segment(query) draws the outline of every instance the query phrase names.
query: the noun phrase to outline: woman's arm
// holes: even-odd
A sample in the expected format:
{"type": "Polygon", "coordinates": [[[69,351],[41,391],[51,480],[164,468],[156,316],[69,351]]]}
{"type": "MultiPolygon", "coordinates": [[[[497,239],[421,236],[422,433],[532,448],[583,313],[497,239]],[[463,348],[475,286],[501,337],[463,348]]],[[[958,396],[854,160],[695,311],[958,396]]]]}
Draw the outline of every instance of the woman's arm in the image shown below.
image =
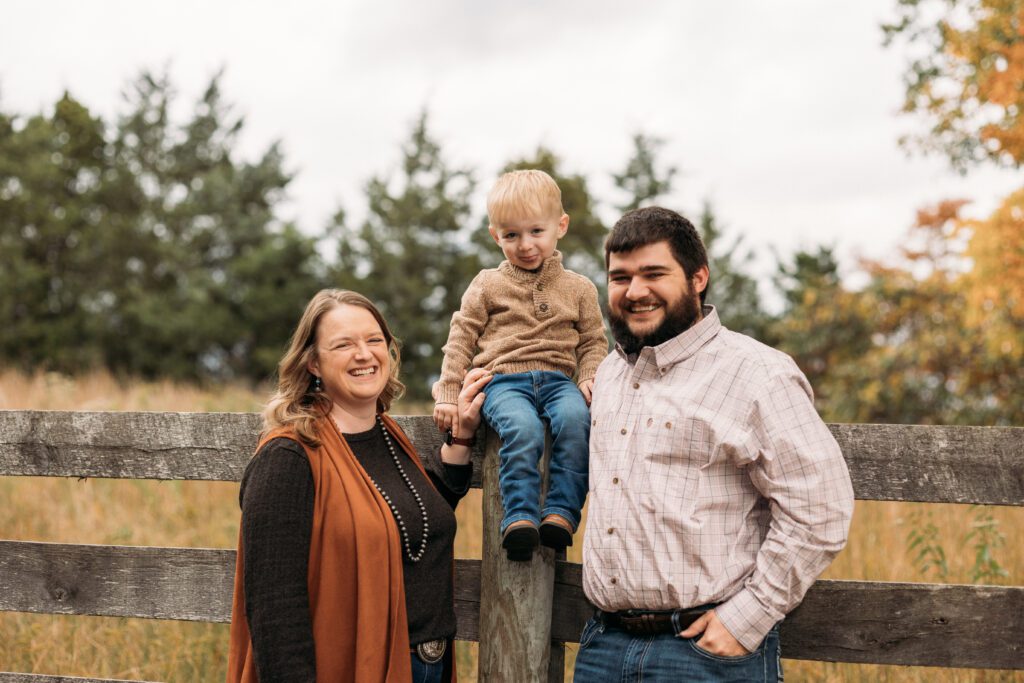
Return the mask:
{"type": "MultiPolygon", "coordinates": [[[[480,368],[474,368],[465,375],[462,386],[457,398],[457,416],[452,428],[453,435],[458,438],[469,439],[473,438],[477,431],[481,420],[481,410],[486,397],[483,389],[494,375],[480,368]]],[[[452,465],[464,465],[470,462],[471,447],[453,444],[441,446],[441,458],[444,463],[452,465]]]]}
{"type": "Polygon", "coordinates": [[[263,682],[311,683],[316,680],[316,663],[309,602],[307,577],[314,497],[313,481],[309,463],[301,446],[290,439],[274,439],[266,444],[250,463],[243,478],[241,492],[245,606],[252,640],[254,658],[259,679],[263,682]]]}
{"type": "Polygon", "coordinates": [[[460,465],[452,465],[440,462],[439,452],[435,451],[422,459],[428,476],[435,488],[450,506],[454,509],[468,491],[472,474],[472,464],[460,465]]]}

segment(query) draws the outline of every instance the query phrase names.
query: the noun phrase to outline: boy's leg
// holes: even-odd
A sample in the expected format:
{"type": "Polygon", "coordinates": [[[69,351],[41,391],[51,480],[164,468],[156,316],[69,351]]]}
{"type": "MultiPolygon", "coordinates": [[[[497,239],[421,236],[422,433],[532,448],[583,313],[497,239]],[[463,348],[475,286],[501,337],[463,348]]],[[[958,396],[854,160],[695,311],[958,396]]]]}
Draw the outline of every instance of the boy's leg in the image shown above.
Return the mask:
{"type": "Polygon", "coordinates": [[[487,386],[483,413],[486,420],[502,441],[499,451],[499,484],[505,513],[501,526],[502,534],[512,522],[524,520],[531,522],[535,527],[539,524],[539,502],[540,480],[538,463],[544,447],[545,427],[538,414],[532,373],[496,374],[487,386]]]}
{"type": "Polygon", "coordinates": [[[590,413],[584,397],[572,380],[560,373],[544,373],[544,379],[540,393],[541,413],[550,426],[552,437],[552,450],[549,468],[550,474],[548,493],[542,509],[542,518],[550,514],[556,514],[566,519],[574,530],[578,527],[581,511],[588,488],[588,477],[590,413]]]}

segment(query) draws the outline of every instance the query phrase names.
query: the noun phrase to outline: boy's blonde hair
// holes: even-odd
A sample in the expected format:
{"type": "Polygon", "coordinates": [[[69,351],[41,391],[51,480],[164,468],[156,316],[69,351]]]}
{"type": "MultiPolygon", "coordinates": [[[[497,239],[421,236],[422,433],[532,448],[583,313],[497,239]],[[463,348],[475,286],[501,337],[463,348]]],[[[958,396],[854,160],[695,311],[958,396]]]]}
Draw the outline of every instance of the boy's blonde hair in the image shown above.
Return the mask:
{"type": "Polygon", "coordinates": [[[560,189],[552,177],[544,171],[536,170],[517,170],[503,174],[489,193],[487,201],[487,209],[491,228],[497,228],[512,221],[537,217],[550,218],[559,218],[565,213],[562,205],[560,189]]]}

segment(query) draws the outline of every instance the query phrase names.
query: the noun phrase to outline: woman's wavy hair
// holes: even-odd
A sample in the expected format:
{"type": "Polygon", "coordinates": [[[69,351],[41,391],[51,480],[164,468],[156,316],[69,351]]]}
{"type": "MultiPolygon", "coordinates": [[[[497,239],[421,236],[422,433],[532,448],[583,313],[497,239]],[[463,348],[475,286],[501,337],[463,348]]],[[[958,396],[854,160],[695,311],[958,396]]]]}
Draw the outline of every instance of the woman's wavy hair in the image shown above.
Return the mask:
{"type": "Polygon", "coordinates": [[[377,411],[384,412],[404,393],[405,387],[398,379],[400,362],[399,342],[391,332],[384,318],[376,306],[363,295],[349,290],[325,289],[318,292],[309,302],[291,338],[288,349],[278,365],[278,387],[263,410],[263,435],[278,427],[293,426],[300,440],[306,445],[313,448],[319,447],[320,443],[314,422],[330,413],[332,405],[331,398],[324,392],[314,390],[314,375],[308,371],[309,362],[316,358],[316,336],[323,316],[340,305],[358,306],[367,310],[374,316],[384,334],[391,361],[388,381],[377,401],[377,411]]]}

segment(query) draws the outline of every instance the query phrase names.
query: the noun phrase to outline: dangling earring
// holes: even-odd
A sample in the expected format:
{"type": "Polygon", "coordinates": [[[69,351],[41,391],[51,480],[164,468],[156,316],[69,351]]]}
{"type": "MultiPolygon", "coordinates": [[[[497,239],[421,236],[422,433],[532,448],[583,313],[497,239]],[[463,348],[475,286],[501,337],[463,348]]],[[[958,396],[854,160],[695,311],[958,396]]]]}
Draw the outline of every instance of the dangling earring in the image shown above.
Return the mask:
{"type": "Polygon", "coordinates": [[[313,393],[318,393],[322,391],[322,382],[320,377],[316,376],[314,381],[313,388],[313,393]]]}

